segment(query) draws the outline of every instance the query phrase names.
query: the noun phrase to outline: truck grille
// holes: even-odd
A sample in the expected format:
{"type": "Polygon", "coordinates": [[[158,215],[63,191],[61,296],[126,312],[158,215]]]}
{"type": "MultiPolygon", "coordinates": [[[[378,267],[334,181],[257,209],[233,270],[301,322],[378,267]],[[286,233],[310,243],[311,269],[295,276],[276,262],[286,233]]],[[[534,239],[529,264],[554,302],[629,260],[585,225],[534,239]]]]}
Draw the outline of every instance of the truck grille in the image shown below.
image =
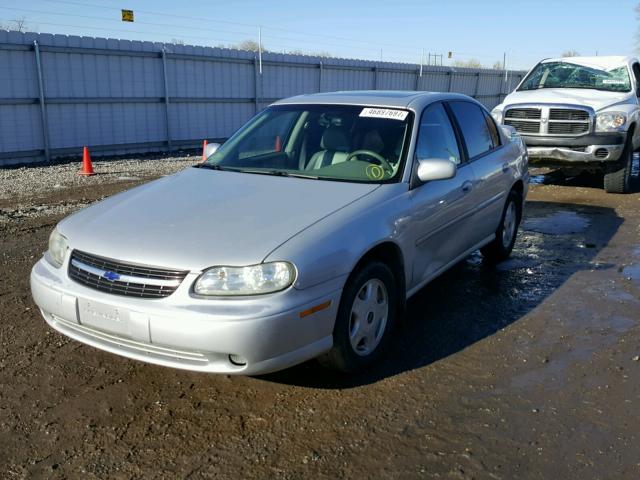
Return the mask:
{"type": "Polygon", "coordinates": [[[537,108],[513,108],[515,109],[510,109],[505,112],[504,124],[514,127],[518,133],[525,133],[536,134],[540,132],[541,122],[541,109],[537,108]]]}
{"type": "Polygon", "coordinates": [[[515,128],[517,132],[524,134],[537,135],[577,136],[585,134],[590,131],[592,122],[590,113],[586,110],[574,108],[525,107],[527,108],[514,108],[505,110],[504,124],[509,125],[515,128]]]}
{"type": "Polygon", "coordinates": [[[562,123],[550,122],[548,129],[549,134],[562,135],[573,135],[580,134],[588,132],[589,128],[589,123],[563,122],[562,123]]]}
{"type": "Polygon", "coordinates": [[[80,251],[74,250],[71,255],[68,272],[71,279],[87,287],[100,291],[111,294],[141,298],[163,298],[172,294],[178,287],[189,272],[155,267],[150,267],[127,263],[101,257],[80,251]]]}
{"type": "Polygon", "coordinates": [[[551,107],[549,115],[549,120],[580,121],[588,121],[590,120],[588,112],[583,110],[553,108],[552,108],[551,107]]]}

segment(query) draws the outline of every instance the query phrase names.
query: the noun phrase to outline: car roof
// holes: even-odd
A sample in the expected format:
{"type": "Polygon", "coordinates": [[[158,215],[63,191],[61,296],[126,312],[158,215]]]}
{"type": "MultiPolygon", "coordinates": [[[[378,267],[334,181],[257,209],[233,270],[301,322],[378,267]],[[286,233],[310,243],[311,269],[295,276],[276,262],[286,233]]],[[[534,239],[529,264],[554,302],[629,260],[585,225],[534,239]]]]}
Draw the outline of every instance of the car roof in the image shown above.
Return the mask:
{"type": "Polygon", "coordinates": [[[622,66],[631,64],[637,61],[634,57],[628,56],[572,56],[574,57],[551,58],[545,59],[540,63],[559,62],[565,62],[574,63],[579,65],[600,67],[606,69],[611,69],[622,66]]]}
{"type": "Polygon", "coordinates": [[[412,109],[418,111],[435,101],[461,99],[474,101],[470,97],[461,94],[418,91],[368,90],[360,91],[346,91],[328,92],[300,95],[280,100],[273,105],[294,104],[336,104],[402,108],[412,109]]]}

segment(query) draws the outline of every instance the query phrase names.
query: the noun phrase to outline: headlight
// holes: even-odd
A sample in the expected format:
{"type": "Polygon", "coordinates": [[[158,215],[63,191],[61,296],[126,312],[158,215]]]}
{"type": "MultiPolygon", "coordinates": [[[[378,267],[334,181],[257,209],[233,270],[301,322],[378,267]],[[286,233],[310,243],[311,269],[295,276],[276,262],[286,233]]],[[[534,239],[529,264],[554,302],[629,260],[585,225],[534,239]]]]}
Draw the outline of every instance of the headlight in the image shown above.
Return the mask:
{"type": "Polygon", "coordinates": [[[244,267],[221,266],[209,268],[195,281],[194,290],[196,294],[212,296],[232,296],[266,294],[282,290],[290,286],[295,278],[295,268],[289,262],[274,262],[244,267]]]}
{"type": "Polygon", "coordinates": [[[627,118],[625,114],[620,112],[610,112],[608,113],[602,113],[597,115],[596,120],[596,131],[612,131],[619,130],[627,123],[627,118]]]}
{"type": "Polygon", "coordinates": [[[496,122],[496,123],[501,124],[502,122],[502,110],[497,107],[491,111],[492,118],[493,117],[496,122]]]}
{"type": "Polygon", "coordinates": [[[49,237],[48,250],[45,257],[54,267],[58,268],[62,266],[66,253],[68,247],[67,243],[67,239],[58,232],[55,228],[49,237]]]}

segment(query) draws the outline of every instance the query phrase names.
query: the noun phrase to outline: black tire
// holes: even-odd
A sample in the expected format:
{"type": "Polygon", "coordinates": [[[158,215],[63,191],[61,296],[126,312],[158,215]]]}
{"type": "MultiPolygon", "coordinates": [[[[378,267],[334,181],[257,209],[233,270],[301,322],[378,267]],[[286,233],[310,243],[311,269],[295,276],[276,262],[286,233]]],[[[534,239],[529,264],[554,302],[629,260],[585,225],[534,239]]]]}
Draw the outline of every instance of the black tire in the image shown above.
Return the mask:
{"type": "MultiPolygon", "coordinates": [[[[333,332],[333,348],[318,359],[323,366],[340,372],[349,373],[360,371],[372,364],[381,356],[387,345],[396,321],[398,313],[398,294],[395,280],[392,270],[385,264],[378,261],[372,261],[359,268],[352,274],[344,288],[339,307],[333,332]],[[379,339],[377,344],[370,353],[357,353],[351,342],[350,336],[355,318],[352,314],[356,298],[370,280],[380,282],[384,285],[386,292],[387,309],[386,322],[379,328],[380,336],[376,335],[379,339]]],[[[377,319],[369,321],[369,316],[365,319],[368,324],[373,326],[377,319]]]]}
{"type": "Polygon", "coordinates": [[[604,178],[604,188],[607,193],[627,193],[631,192],[632,188],[631,174],[633,158],[633,149],[632,140],[633,132],[629,132],[629,138],[626,144],[620,159],[612,170],[605,173],[604,178]]]}
{"type": "Polygon", "coordinates": [[[481,252],[486,260],[495,263],[506,260],[510,255],[513,249],[516,240],[518,229],[522,215],[522,198],[520,194],[514,190],[511,190],[505,203],[500,222],[495,234],[495,237],[492,242],[481,248],[481,252]],[[505,230],[505,219],[511,205],[515,213],[515,222],[513,226],[513,232],[508,239],[502,234],[505,230]]]}

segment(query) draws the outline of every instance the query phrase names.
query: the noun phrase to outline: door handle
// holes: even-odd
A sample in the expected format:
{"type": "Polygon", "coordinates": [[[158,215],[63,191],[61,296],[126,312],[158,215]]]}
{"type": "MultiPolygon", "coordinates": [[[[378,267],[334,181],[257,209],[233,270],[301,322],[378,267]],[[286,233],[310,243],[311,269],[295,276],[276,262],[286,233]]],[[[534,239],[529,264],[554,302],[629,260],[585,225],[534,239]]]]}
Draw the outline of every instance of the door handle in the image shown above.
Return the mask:
{"type": "Polygon", "coordinates": [[[505,173],[509,171],[510,167],[509,163],[504,163],[502,166],[502,172],[505,173]]]}
{"type": "Polygon", "coordinates": [[[473,184],[472,182],[467,180],[462,185],[462,191],[466,193],[467,193],[472,190],[473,186],[473,184]]]}

